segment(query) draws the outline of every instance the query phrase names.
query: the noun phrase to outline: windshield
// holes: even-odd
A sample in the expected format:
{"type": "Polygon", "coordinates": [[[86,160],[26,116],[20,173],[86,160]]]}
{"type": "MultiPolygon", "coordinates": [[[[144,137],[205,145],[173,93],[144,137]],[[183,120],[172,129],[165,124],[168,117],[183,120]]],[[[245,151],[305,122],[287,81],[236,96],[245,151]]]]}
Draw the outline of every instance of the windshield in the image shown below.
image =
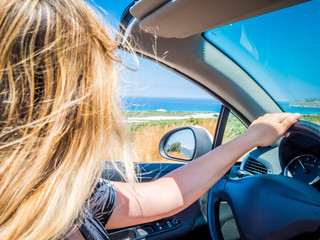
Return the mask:
{"type": "Polygon", "coordinates": [[[234,60],[258,82],[274,99],[281,107],[285,111],[291,112],[308,113],[320,113],[320,73],[319,69],[320,47],[320,16],[319,12],[320,8],[320,0],[316,0],[247,20],[208,31],[204,34],[205,38],[234,60]]]}

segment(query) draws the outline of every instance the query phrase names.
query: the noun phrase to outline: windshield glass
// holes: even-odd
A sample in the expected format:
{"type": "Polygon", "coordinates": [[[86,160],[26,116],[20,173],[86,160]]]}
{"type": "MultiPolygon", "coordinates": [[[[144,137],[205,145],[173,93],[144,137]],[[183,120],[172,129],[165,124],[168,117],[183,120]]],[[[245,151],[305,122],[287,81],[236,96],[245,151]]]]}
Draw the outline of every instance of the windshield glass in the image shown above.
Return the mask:
{"type": "Polygon", "coordinates": [[[319,69],[320,47],[320,16],[319,12],[320,8],[320,0],[316,0],[254,18],[207,31],[204,35],[204,37],[235,61],[257,81],[274,99],[281,107],[285,111],[291,112],[308,113],[320,113],[320,73],[319,69]]]}

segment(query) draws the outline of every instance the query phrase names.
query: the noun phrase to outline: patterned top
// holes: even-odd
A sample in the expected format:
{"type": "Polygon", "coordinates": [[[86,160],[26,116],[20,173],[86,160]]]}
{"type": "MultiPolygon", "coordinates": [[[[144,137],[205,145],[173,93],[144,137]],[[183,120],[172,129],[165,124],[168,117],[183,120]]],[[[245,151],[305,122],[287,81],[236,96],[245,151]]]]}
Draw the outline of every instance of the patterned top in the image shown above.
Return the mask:
{"type": "Polygon", "coordinates": [[[84,211],[85,217],[81,226],[79,230],[87,240],[108,240],[110,239],[104,227],[107,223],[114,209],[116,196],[116,192],[114,186],[110,181],[103,179],[99,179],[97,186],[93,194],[90,199],[89,203],[84,206],[84,211]]]}

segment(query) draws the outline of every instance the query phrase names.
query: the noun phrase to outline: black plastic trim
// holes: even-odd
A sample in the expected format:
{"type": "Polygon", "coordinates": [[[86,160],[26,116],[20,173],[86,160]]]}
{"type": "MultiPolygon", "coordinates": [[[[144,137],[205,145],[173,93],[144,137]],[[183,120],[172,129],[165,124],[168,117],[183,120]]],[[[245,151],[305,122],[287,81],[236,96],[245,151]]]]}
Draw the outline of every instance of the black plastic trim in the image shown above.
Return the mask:
{"type": "Polygon", "coordinates": [[[200,157],[208,152],[212,149],[212,143],[209,135],[206,129],[205,129],[201,127],[189,126],[184,126],[186,127],[182,127],[174,129],[166,133],[161,139],[159,145],[159,152],[161,156],[167,159],[176,161],[185,162],[189,162],[200,157]],[[195,139],[195,149],[193,155],[190,160],[185,160],[168,156],[165,151],[165,146],[167,142],[171,135],[177,132],[186,129],[187,129],[191,130],[195,139]]]}
{"type": "Polygon", "coordinates": [[[212,147],[213,149],[221,145],[222,143],[223,138],[229,115],[230,111],[229,109],[224,106],[222,106],[220,112],[217,125],[216,127],[214,139],[213,145],[212,147]]]}
{"type": "Polygon", "coordinates": [[[130,10],[130,8],[139,0],[133,0],[125,9],[122,14],[120,20],[121,18],[119,29],[120,27],[119,32],[123,35],[126,30],[127,27],[131,21],[134,17],[131,15],[130,10]]]}

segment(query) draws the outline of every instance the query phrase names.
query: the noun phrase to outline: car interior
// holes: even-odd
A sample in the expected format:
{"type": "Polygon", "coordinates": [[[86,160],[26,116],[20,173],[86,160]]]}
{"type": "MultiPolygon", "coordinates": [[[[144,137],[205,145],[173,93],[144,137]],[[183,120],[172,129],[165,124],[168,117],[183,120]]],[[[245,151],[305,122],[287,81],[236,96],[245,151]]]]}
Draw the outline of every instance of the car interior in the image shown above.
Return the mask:
{"type": "MultiPolygon", "coordinates": [[[[320,187],[318,182],[320,169],[320,126],[306,121],[300,121],[291,128],[289,137],[281,139],[270,147],[258,148],[250,152],[241,163],[234,165],[230,171],[203,196],[188,208],[172,217],[132,227],[110,231],[110,239],[229,239],[320,239],[320,187]],[[294,176],[290,175],[294,169],[301,169],[294,176]]],[[[305,0],[263,0],[259,1],[215,0],[141,0],[132,2],[123,13],[120,32],[121,42],[119,48],[125,51],[133,50],[135,54],[158,64],[183,77],[216,98],[222,105],[214,137],[192,127],[174,130],[165,135],[159,144],[159,150],[162,156],[172,160],[166,149],[166,144],[172,136],[180,131],[191,131],[195,139],[194,151],[192,160],[221,145],[228,117],[230,112],[246,126],[259,117],[267,113],[277,113],[283,111],[274,99],[256,82],[254,78],[233,60],[206,39],[203,33],[208,30],[306,2],[305,0]]],[[[139,163],[141,181],[151,181],[164,175],[189,161],[176,159],[178,163],[139,163]]],[[[106,170],[102,177],[115,181],[122,181],[112,164],[106,163],[106,170]]]]}

